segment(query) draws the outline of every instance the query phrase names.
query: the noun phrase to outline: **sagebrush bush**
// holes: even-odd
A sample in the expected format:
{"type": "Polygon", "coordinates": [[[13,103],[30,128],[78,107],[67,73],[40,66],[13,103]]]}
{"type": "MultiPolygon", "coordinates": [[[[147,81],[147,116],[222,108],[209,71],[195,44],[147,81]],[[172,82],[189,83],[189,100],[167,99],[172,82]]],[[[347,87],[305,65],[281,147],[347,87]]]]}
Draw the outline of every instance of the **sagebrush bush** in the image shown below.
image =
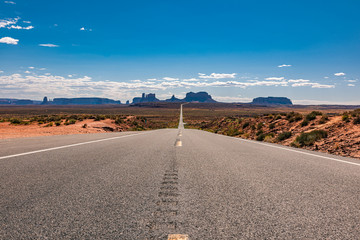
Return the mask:
{"type": "Polygon", "coordinates": [[[274,129],[275,127],[275,123],[271,123],[269,126],[269,129],[274,129]]]}
{"type": "Polygon", "coordinates": [[[277,141],[282,141],[291,137],[292,136],[292,132],[288,131],[287,132],[283,132],[278,135],[277,137],[277,141]]]}
{"type": "Polygon", "coordinates": [[[327,131],[323,130],[313,130],[313,131],[306,133],[301,133],[301,135],[296,138],[295,142],[299,144],[301,146],[310,146],[314,144],[317,141],[323,138],[327,138],[328,134],[327,131]]]}
{"type": "Polygon", "coordinates": [[[258,141],[264,141],[264,140],[266,136],[266,135],[262,133],[263,134],[258,135],[256,139],[258,141]]]}
{"type": "Polygon", "coordinates": [[[317,118],[316,117],[316,116],[321,115],[322,115],[322,113],[318,111],[312,111],[312,112],[306,115],[305,119],[309,121],[311,121],[317,118]]]}
{"type": "Polygon", "coordinates": [[[304,119],[301,123],[301,127],[307,126],[309,123],[309,121],[305,119],[305,121],[304,119]]]}
{"type": "Polygon", "coordinates": [[[342,117],[342,121],[347,122],[351,121],[350,120],[349,118],[350,118],[348,114],[344,114],[342,117]]]}
{"type": "Polygon", "coordinates": [[[360,124],[360,116],[356,116],[358,117],[354,118],[353,123],[356,124],[360,124]]]}
{"type": "Polygon", "coordinates": [[[245,122],[242,127],[243,129],[247,128],[250,124],[249,122],[245,122]]]}

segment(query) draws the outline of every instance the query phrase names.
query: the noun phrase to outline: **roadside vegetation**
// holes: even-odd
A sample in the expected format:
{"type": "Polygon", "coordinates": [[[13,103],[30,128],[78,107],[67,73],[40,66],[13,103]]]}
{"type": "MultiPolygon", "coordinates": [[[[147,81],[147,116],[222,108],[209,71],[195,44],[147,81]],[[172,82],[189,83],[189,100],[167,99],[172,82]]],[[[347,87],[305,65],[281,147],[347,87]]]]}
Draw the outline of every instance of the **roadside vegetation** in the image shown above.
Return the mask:
{"type": "Polygon", "coordinates": [[[254,116],[242,117],[220,117],[207,121],[193,122],[185,126],[191,128],[195,128],[211,132],[231,136],[285,145],[300,148],[305,148],[311,150],[317,150],[339,155],[356,157],[360,158],[360,109],[341,113],[327,113],[319,111],[313,111],[306,113],[301,113],[292,111],[287,113],[267,113],[254,116]]]}

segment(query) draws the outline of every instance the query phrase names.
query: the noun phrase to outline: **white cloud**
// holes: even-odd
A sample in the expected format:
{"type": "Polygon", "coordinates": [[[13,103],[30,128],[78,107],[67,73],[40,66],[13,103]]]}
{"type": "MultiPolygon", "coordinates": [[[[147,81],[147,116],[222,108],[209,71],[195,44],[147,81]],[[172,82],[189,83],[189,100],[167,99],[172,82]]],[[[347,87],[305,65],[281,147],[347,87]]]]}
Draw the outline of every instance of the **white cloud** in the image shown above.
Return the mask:
{"type": "Polygon", "coordinates": [[[25,73],[30,74],[31,72],[27,70],[26,72],[25,70],[25,73]]]}
{"type": "Polygon", "coordinates": [[[265,78],[265,80],[274,81],[281,81],[285,79],[284,77],[268,77],[270,78],[265,78]]]}
{"type": "Polygon", "coordinates": [[[295,83],[290,86],[295,87],[302,87],[311,86],[311,88],[335,88],[335,85],[329,85],[317,83],[307,82],[298,82],[300,83],[295,83]]]}
{"type": "Polygon", "coordinates": [[[4,1],[4,3],[9,4],[15,5],[16,3],[12,1],[4,1]]]}
{"type": "Polygon", "coordinates": [[[357,82],[357,80],[344,80],[347,82],[353,83],[357,82]]]}
{"type": "Polygon", "coordinates": [[[292,83],[303,83],[310,82],[310,80],[300,79],[291,79],[287,82],[292,83]]]}
{"type": "Polygon", "coordinates": [[[39,46],[48,47],[60,47],[58,45],[52,44],[39,44],[39,46]]]}
{"type": "Polygon", "coordinates": [[[70,75],[67,76],[70,78],[72,78],[74,76],[70,74],[70,75]]]}
{"type": "Polygon", "coordinates": [[[44,71],[42,70],[46,70],[46,68],[39,68],[39,70],[44,71]]]}
{"type": "Polygon", "coordinates": [[[30,21],[23,21],[23,23],[31,24],[30,23],[32,22],[30,21]]]}
{"type": "Polygon", "coordinates": [[[221,73],[213,73],[209,75],[208,76],[202,73],[199,73],[199,78],[216,79],[233,78],[235,78],[236,73],[229,74],[221,73]]]}
{"type": "Polygon", "coordinates": [[[280,68],[287,67],[291,67],[292,65],[283,64],[278,66],[280,68]]]}
{"type": "Polygon", "coordinates": [[[10,19],[0,19],[0,28],[4,28],[8,26],[16,24],[18,22],[19,18],[14,18],[10,19]]]}
{"type": "Polygon", "coordinates": [[[18,17],[16,18],[4,19],[0,19],[0,28],[17,29],[29,30],[34,28],[33,26],[29,26],[25,27],[17,25],[16,25],[18,22],[20,18],[18,17]]]}
{"type": "Polygon", "coordinates": [[[353,84],[347,84],[347,86],[351,87],[355,87],[355,85],[353,84]]]}
{"type": "Polygon", "coordinates": [[[343,76],[347,75],[343,72],[338,72],[340,73],[334,73],[335,76],[343,76]]]}
{"type": "Polygon", "coordinates": [[[178,78],[164,77],[163,79],[167,81],[175,81],[180,79],[178,78]]]}
{"type": "Polygon", "coordinates": [[[17,29],[30,30],[34,28],[33,26],[21,27],[23,26],[14,25],[12,25],[6,28],[11,29],[17,29]]]}
{"type": "Polygon", "coordinates": [[[19,40],[17,39],[16,39],[9,37],[4,37],[0,39],[0,43],[10,44],[15,45],[17,45],[19,40]]]}
{"type": "Polygon", "coordinates": [[[324,79],[328,79],[330,77],[325,76],[324,79]]]}
{"type": "Polygon", "coordinates": [[[247,102],[251,102],[252,100],[252,98],[238,97],[221,96],[213,96],[213,99],[220,102],[245,102],[243,103],[247,102]]]}
{"type": "Polygon", "coordinates": [[[92,31],[92,29],[88,29],[84,27],[82,27],[81,26],[80,31],[92,31]]]}
{"type": "Polygon", "coordinates": [[[0,73],[4,73],[4,71],[0,70],[0,73]]]}
{"type": "Polygon", "coordinates": [[[31,67],[33,66],[27,68],[31,69],[35,69],[35,67],[31,67]]]}

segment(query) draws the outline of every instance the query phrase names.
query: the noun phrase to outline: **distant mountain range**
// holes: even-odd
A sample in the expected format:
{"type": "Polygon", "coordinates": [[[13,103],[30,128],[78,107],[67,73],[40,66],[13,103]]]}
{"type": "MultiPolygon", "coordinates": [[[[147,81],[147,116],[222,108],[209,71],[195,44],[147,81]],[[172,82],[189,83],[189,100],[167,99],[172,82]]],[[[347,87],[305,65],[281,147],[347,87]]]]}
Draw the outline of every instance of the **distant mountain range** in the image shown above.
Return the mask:
{"type": "MultiPolygon", "coordinates": [[[[36,104],[49,105],[92,105],[115,104],[121,104],[121,101],[104,98],[91,97],[87,98],[55,98],[52,100],[48,100],[48,98],[44,97],[43,101],[37,101],[26,99],[0,99],[0,105],[32,105],[36,104]]],[[[174,94],[170,99],[163,100],[159,100],[154,93],[148,93],[150,94],[143,93],[141,97],[134,97],[132,101],[132,105],[143,103],[165,102],[174,103],[187,102],[210,103],[218,103],[206,92],[188,92],[183,99],[176,98],[174,94]]],[[[255,99],[249,104],[260,105],[292,105],[291,100],[285,97],[260,97],[255,99]]],[[[130,104],[129,100],[125,104],[130,104]]]]}

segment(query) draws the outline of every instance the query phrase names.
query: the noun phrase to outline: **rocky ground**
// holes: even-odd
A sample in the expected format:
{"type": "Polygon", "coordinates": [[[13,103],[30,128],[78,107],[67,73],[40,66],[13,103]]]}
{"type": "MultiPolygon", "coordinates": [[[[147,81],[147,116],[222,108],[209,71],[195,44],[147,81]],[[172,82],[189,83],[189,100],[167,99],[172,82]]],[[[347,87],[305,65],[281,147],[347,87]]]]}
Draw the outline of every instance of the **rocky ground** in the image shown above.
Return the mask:
{"type": "Polygon", "coordinates": [[[27,118],[23,119],[19,118],[15,118],[3,119],[0,123],[0,139],[15,138],[41,136],[59,135],[78,134],[96,133],[107,132],[138,131],[162,128],[174,125],[177,122],[167,122],[150,120],[144,117],[132,116],[114,116],[106,117],[101,115],[93,116],[78,115],[66,116],[60,116],[54,115],[52,116],[27,118]]]}
{"type": "Polygon", "coordinates": [[[188,128],[196,128],[216,133],[237,137],[275,143],[284,145],[329,153],[349,157],[360,158],[360,110],[350,112],[346,112],[342,115],[328,116],[319,112],[313,112],[306,115],[293,112],[285,114],[267,114],[260,116],[244,118],[242,117],[226,117],[220,118],[210,121],[199,121],[188,124],[188,128]]]}

